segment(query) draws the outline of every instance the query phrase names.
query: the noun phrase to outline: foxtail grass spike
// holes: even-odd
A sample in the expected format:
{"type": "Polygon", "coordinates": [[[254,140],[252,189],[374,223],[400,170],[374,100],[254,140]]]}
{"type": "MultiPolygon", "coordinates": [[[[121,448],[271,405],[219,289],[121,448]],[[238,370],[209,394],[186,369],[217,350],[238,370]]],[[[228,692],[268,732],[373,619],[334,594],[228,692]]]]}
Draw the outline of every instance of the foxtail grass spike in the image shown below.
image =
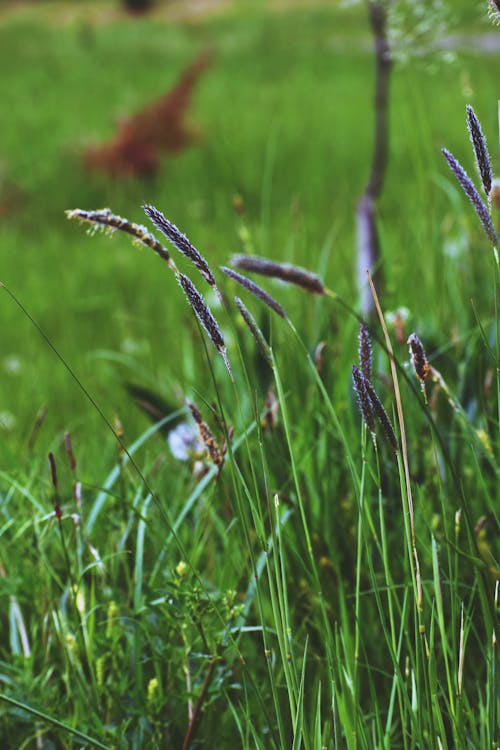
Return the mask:
{"type": "Polygon", "coordinates": [[[279,279],[285,282],[297,285],[312,293],[321,295],[325,293],[325,288],[323,283],[317,275],[303,268],[286,263],[278,263],[265,258],[250,255],[238,254],[231,257],[231,265],[236,268],[270,277],[279,279]]]}
{"type": "Polygon", "coordinates": [[[270,295],[258,285],[246,277],[227,267],[221,267],[221,270],[229,277],[236,281],[240,285],[269,307],[281,317],[286,319],[287,315],[283,307],[270,295]]]}
{"type": "Polygon", "coordinates": [[[219,298],[221,298],[215,279],[206,260],[192,244],[188,238],[178,228],[178,227],[167,219],[162,212],[150,204],[144,204],[142,207],[147,216],[151,220],[158,230],[162,232],[176,249],[182,254],[190,260],[207,282],[214,290],[219,298]]]}
{"type": "Polygon", "coordinates": [[[498,243],[498,239],[488,210],[471,180],[461,165],[448,150],[443,148],[442,152],[449,165],[462,187],[465,193],[471,202],[480,220],[486,234],[492,245],[496,248],[498,243]]]}
{"type": "Polygon", "coordinates": [[[64,432],[64,443],[70,467],[72,472],[76,472],[77,465],[76,458],[73,449],[71,436],[69,432],[64,432]]]}
{"type": "Polygon", "coordinates": [[[354,385],[363,418],[375,442],[375,432],[374,421],[376,416],[388,441],[396,454],[399,450],[399,446],[391,423],[386,411],[381,402],[371,383],[363,374],[357,366],[353,364],[352,373],[354,385]]]}
{"type": "Polygon", "coordinates": [[[55,457],[52,452],[49,452],[48,457],[49,465],[50,467],[51,479],[53,487],[57,492],[58,485],[57,474],[55,457]]]}
{"type": "Polygon", "coordinates": [[[359,354],[360,368],[363,375],[367,380],[371,381],[372,377],[372,344],[367,326],[363,323],[360,324],[359,339],[359,354]]]}
{"type": "Polygon", "coordinates": [[[399,450],[399,447],[393,427],[386,411],[372,385],[371,382],[365,379],[365,386],[370,400],[372,404],[373,410],[379,421],[387,439],[396,454],[399,450]]]}
{"type": "Polygon", "coordinates": [[[49,452],[48,457],[50,469],[51,477],[52,484],[54,489],[54,513],[56,518],[60,521],[63,515],[59,497],[57,476],[55,456],[52,452],[49,452]]]}
{"type": "Polygon", "coordinates": [[[200,435],[210,457],[215,466],[217,466],[220,471],[224,463],[225,458],[224,453],[220,448],[213,434],[208,425],[203,419],[200,411],[194,402],[186,401],[187,405],[198,427],[200,435]]]}
{"type": "Polygon", "coordinates": [[[227,356],[227,352],[223,336],[218,324],[203,298],[189,278],[181,273],[177,274],[179,283],[185,293],[186,297],[198,320],[207,333],[215,347],[223,358],[229,373],[232,378],[232,371],[227,356]]]}
{"type": "Polygon", "coordinates": [[[468,104],[466,108],[467,116],[467,125],[470,138],[474,151],[477,169],[486,195],[489,196],[491,189],[493,177],[490,159],[488,151],[486,139],[484,135],[479,121],[472,107],[468,104]]]}
{"type": "Polygon", "coordinates": [[[432,373],[432,368],[429,362],[424,348],[417,334],[413,333],[408,338],[409,349],[411,356],[411,360],[413,368],[423,391],[425,392],[425,384],[431,375],[432,373]]]}
{"type": "Polygon", "coordinates": [[[375,443],[376,440],[374,412],[373,406],[366,387],[366,379],[359,368],[353,364],[352,369],[353,386],[356,393],[361,414],[366,426],[370,433],[375,443]]]}
{"type": "Polygon", "coordinates": [[[234,301],[243,319],[254,339],[264,359],[271,369],[273,368],[271,350],[262,332],[255,319],[239,297],[235,296],[234,301]]]}
{"type": "Polygon", "coordinates": [[[131,222],[126,219],[115,214],[108,208],[90,211],[80,209],[68,210],[66,213],[68,219],[75,219],[89,223],[95,227],[107,228],[112,231],[117,230],[123,231],[131,236],[136,240],[149,247],[168,263],[172,270],[176,271],[175,265],[171,258],[169,253],[165,247],[143,226],[131,222]]]}

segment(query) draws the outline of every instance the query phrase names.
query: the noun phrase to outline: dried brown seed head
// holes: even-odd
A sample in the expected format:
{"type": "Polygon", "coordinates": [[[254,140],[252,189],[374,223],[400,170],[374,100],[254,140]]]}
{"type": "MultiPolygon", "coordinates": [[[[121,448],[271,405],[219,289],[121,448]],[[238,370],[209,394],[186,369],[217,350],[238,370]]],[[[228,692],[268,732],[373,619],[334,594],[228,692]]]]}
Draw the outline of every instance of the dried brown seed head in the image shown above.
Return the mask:
{"type": "Polygon", "coordinates": [[[217,466],[220,471],[224,463],[225,457],[225,451],[221,450],[216,439],[213,434],[208,425],[203,419],[200,411],[194,402],[187,401],[187,405],[198,427],[201,438],[214,465],[217,466]]]}

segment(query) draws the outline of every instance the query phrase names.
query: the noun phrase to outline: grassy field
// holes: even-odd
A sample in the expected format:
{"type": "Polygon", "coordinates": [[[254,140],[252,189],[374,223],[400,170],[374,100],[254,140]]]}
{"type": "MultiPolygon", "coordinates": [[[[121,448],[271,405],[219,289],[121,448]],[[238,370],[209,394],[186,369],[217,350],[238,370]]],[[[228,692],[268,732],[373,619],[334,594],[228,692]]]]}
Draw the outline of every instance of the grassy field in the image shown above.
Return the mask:
{"type": "MultiPolygon", "coordinates": [[[[498,273],[482,228],[439,151],[447,146],[472,175],[475,168],[465,125],[465,104],[473,104],[488,139],[494,168],[497,164],[497,57],[475,48],[457,48],[451,63],[428,51],[392,71],[390,163],[379,211],[384,287],[379,290],[385,314],[406,308],[405,336],[389,327],[400,371],[406,440],[402,440],[388,354],[375,344],[374,379],[402,445],[396,460],[380,434],[376,451],[360,421],[350,370],[358,358],[358,320],[330,297],[309,295],[295,286],[262,282],[289,313],[290,325],[241,292],[272,345],[272,367],[266,365],[231,302],[236,286],[216,270],[235,252],[247,251],[308,267],[353,308],[358,307],[355,274],[355,207],[369,174],[372,142],[373,60],[363,7],[313,4],[307,8],[233,2],[222,12],[173,21],[165,13],[137,18],[82,13],[66,24],[55,23],[57,2],[0,17],[0,218],[1,279],[8,289],[0,297],[3,324],[0,363],[0,507],[2,512],[0,566],[0,739],[5,747],[228,748],[498,748],[498,654],[492,636],[497,626],[499,425],[496,382],[498,273]],[[210,47],[215,57],[195,93],[190,115],[203,132],[200,141],[175,157],[166,157],[155,178],[118,181],[85,171],[82,155],[87,145],[111,136],[115,121],[161,95],[196,54],[210,47]],[[235,385],[197,323],[169,269],[146,248],[136,248],[124,234],[93,234],[65,218],[65,209],[108,207],[144,225],[143,202],[153,203],[186,233],[214,269],[227,304],[206,293],[228,345],[235,385]],[[195,473],[192,461],[179,462],[128,393],[127,383],[149,389],[165,400],[174,425],[187,397],[194,400],[228,454],[221,472],[204,457],[206,473],[195,473]],[[409,367],[406,336],[416,330],[446,384],[429,386],[427,404],[409,367]],[[133,458],[121,451],[108,426],[118,417],[133,458]],[[78,464],[72,469],[62,436],[69,430],[78,464]],[[326,342],[321,376],[313,364],[317,345],[326,342]],[[278,423],[260,418],[274,398],[278,423]],[[46,457],[54,455],[59,479],[54,487],[46,457]],[[48,409],[35,438],[33,431],[41,407],[48,409]],[[233,207],[236,194],[244,203],[243,215],[233,207]]],[[[480,6],[452,15],[452,31],[493,32],[480,6]]],[[[185,259],[172,256],[204,294],[208,288],[185,259]]],[[[374,318],[369,327],[381,339],[383,332],[374,318]]]]}

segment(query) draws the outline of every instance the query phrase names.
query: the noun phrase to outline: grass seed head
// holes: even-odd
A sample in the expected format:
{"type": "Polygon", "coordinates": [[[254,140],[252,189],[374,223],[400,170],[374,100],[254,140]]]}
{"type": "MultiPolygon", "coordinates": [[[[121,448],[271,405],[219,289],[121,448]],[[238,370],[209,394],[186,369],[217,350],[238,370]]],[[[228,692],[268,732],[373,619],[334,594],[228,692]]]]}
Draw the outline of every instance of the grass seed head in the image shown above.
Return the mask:
{"type": "Polygon", "coordinates": [[[234,267],[266,276],[279,279],[285,282],[297,285],[314,294],[324,294],[325,289],[322,281],[317,275],[305,269],[291,264],[274,262],[268,259],[256,256],[239,254],[235,255],[231,258],[231,265],[234,267]]]}
{"type": "Polygon", "coordinates": [[[360,328],[358,342],[359,340],[359,354],[360,368],[363,375],[367,380],[371,381],[372,377],[372,347],[370,335],[367,327],[364,323],[360,323],[360,328]]]}
{"type": "Polygon", "coordinates": [[[285,310],[276,300],[257,284],[246,277],[227,267],[221,267],[221,269],[227,276],[231,278],[265,304],[281,317],[286,319],[287,317],[285,310]]]}
{"type": "Polygon", "coordinates": [[[200,273],[214,290],[220,299],[220,294],[217,288],[214,276],[206,260],[192,244],[186,236],[156,208],[148,203],[142,206],[144,211],[159,231],[161,231],[178,251],[190,260],[200,273]]]}
{"type": "Polygon", "coordinates": [[[486,195],[489,196],[491,189],[493,177],[490,159],[488,151],[486,139],[482,131],[480,123],[472,107],[468,104],[466,108],[467,116],[467,125],[475,157],[477,169],[486,195]]]}
{"type": "Polygon", "coordinates": [[[224,463],[225,457],[224,451],[220,449],[217,441],[208,425],[203,419],[200,411],[194,402],[187,401],[187,405],[198,427],[201,438],[214,465],[217,466],[220,471],[224,463]]]}
{"type": "Polygon", "coordinates": [[[58,486],[57,477],[56,463],[54,454],[51,452],[49,452],[48,457],[49,464],[51,477],[51,481],[54,489],[57,491],[58,486]]]}
{"type": "Polygon", "coordinates": [[[442,152],[450,167],[473,206],[487,236],[494,247],[497,247],[498,239],[488,210],[471,180],[464,169],[452,154],[448,150],[443,148],[442,152]]]}
{"type": "Polygon", "coordinates": [[[235,297],[234,300],[243,319],[254,339],[264,359],[271,369],[273,368],[271,349],[255,319],[239,297],[235,297]]]}
{"type": "Polygon", "coordinates": [[[353,385],[357,398],[362,417],[374,441],[376,440],[374,412],[373,405],[367,391],[366,384],[367,380],[359,368],[355,365],[352,365],[352,371],[353,385]]]}
{"type": "Polygon", "coordinates": [[[177,273],[178,281],[186,296],[187,300],[200,323],[207,333],[215,347],[223,358],[229,373],[232,377],[231,367],[227,358],[227,353],[223,336],[218,324],[203,298],[189,278],[181,273],[177,273]]]}
{"type": "Polygon", "coordinates": [[[412,365],[423,392],[425,393],[425,384],[431,375],[432,373],[432,368],[429,362],[424,348],[417,334],[413,333],[408,338],[409,349],[411,356],[412,365]]]}
{"type": "Polygon", "coordinates": [[[64,432],[64,443],[70,467],[72,472],[76,472],[77,465],[76,458],[73,449],[71,436],[69,432],[64,432]]]}
{"type": "Polygon", "coordinates": [[[394,453],[398,453],[399,449],[398,443],[392,424],[386,411],[372,385],[368,380],[365,379],[365,387],[369,398],[372,404],[373,410],[378,419],[384,433],[394,452],[394,453]]]}
{"type": "Polygon", "coordinates": [[[395,433],[387,413],[380,400],[371,383],[363,374],[357,366],[353,364],[352,371],[353,381],[361,412],[366,425],[370,432],[375,443],[376,442],[375,431],[375,418],[376,416],[387,439],[396,454],[399,448],[395,433]]]}
{"type": "Polygon", "coordinates": [[[69,210],[65,212],[68,219],[77,219],[82,222],[86,222],[90,224],[94,227],[99,227],[110,230],[120,230],[130,235],[135,240],[149,247],[161,257],[170,266],[171,270],[176,271],[175,265],[170,257],[169,253],[166,249],[144,226],[133,223],[122,217],[115,214],[108,208],[90,211],[79,209],[69,210]]]}

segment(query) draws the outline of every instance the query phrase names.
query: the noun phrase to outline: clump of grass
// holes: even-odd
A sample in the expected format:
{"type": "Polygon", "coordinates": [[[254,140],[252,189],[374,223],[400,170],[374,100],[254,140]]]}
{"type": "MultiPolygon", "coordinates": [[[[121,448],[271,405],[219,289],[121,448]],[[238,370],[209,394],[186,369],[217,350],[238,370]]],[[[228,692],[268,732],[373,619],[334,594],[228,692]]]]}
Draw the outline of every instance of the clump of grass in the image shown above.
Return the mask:
{"type": "MultiPolygon", "coordinates": [[[[59,710],[100,739],[72,731],[85,745],[132,744],[136,746],[234,746],[236,732],[243,750],[339,747],[495,747],[497,743],[497,644],[498,572],[496,546],[494,517],[498,479],[472,441],[460,441],[459,429],[474,431],[474,417],[457,408],[459,420],[442,433],[438,419],[414,386],[400,393],[395,371],[404,372],[398,349],[393,350],[380,312],[392,374],[400,441],[374,387],[371,337],[364,323],[358,339],[359,366],[353,365],[352,377],[367,427],[373,438],[380,425],[396,455],[399,473],[381,451],[368,451],[359,438],[349,399],[349,367],[357,347],[351,330],[316,330],[338,356],[322,371],[322,343],[313,359],[289,312],[284,329],[273,340],[273,350],[248,309],[238,297],[235,303],[267,363],[265,389],[253,388],[257,373],[245,357],[235,374],[237,387],[213,380],[218,400],[235,419],[237,440],[221,446],[196,404],[187,403],[213,465],[202,475],[195,475],[167,454],[164,442],[146,444],[159,427],[154,427],[125,452],[123,430],[114,429],[120,444],[118,463],[108,475],[85,485],[79,499],[87,533],[107,551],[101,567],[82,553],[80,522],[66,515],[64,469],[56,476],[54,452],[50,498],[37,497],[29,478],[20,499],[34,510],[20,531],[11,505],[18,486],[2,496],[3,539],[27,551],[23,566],[36,565],[40,595],[15,603],[8,588],[8,629],[2,678],[10,691],[20,690],[59,710]],[[29,669],[18,669],[25,635],[22,608],[29,609],[33,635],[29,669]],[[148,481],[137,481],[127,469],[130,457],[143,448],[148,481]],[[454,441],[467,443],[464,455],[453,451],[454,441]],[[422,414],[433,431],[427,437],[422,414]],[[52,539],[52,523],[60,536],[52,539]]],[[[190,278],[179,273],[166,249],[143,228],[105,211],[71,214],[110,229],[121,229],[153,249],[173,271],[195,315],[219,353],[228,358],[222,330],[190,278]]],[[[292,283],[317,296],[335,297],[315,274],[299,267],[259,258],[263,275],[292,283]]],[[[12,700],[14,709],[30,710],[38,723],[29,739],[57,743],[73,730],[56,722],[43,714],[12,700]]],[[[445,382],[429,362],[420,339],[413,333],[409,341],[418,382],[445,382]]],[[[230,272],[230,277],[280,315],[281,305],[242,275],[230,272]]],[[[69,434],[63,439],[73,483],[78,469],[69,434]]],[[[20,575],[6,551],[0,574],[20,575]]],[[[207,281],[202,258],[187,254],[207,281]]],[[[17,714],[0,725],[10,733],[17,714]]]]}

